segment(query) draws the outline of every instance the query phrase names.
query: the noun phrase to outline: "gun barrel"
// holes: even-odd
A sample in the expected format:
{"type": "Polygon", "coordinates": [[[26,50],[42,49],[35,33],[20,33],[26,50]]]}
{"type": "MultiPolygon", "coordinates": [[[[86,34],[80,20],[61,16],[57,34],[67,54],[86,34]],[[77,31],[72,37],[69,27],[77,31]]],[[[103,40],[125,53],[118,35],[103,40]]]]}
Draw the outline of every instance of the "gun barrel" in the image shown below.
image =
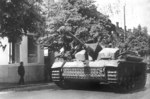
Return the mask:
{"type": "Polygon", "coordinates": [[[81,44],[81,45],[86,47],[85,43],[84,43],[71,33],[69,31],[68,34],[70,36],[81,44]]]}

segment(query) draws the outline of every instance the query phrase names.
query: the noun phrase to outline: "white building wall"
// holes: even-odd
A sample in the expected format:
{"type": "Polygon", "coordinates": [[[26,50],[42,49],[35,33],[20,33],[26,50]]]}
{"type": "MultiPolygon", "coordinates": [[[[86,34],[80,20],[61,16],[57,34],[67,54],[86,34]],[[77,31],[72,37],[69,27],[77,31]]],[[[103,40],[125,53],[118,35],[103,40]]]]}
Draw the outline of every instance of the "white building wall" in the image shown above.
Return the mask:
{"type": "Polygon", "coordinates": [[[38,47],[38,54],[39,52],[38,57],[38,63],[40,64],[44,64],[44,48],[41,48],[39,45],[38,47]]]}
{"type": "Polygon", "coordinates": [[[8,39],[6,38],[0,38],[0,40],[2,43],[2,45],[6,45],[5,51],[4,49],[3,51],[2,47],[0,47],[0,65],[4,65],[8,64],[9,60],[9,46],[8,39]]]}
{"type": "MultiPolygon", "coordinates": [[[[38,46],[38,59],[37,63],[28,63],[28,41],[27,36],[24,36],[20,45],[20,61],[23,61],[24,63],[25,71],[25,75],[24,80],[25,78],[25,83],[28,82],[43,81],[44,79],[44,53],[43,49],[40,48],[40,46],[38,46]]],[[[0,39],[1,42],[3,42],[3,44],[7,44],[7,46],[4,52],[0,46],[0,83],[18,83],[20,77],[19,77],[17,69],[18,69],[19,63],[17,63],[9,64],[9,45],[8,40],[7,38],[3,39],[0,39]]]]}
{"type": "Polygon", "coordinates": [[[27,54],[28,56],[27,52],[28,54],[28,41],[27,36],[24,36],[22,39],[20,46],[20,61],[24,62],[24,65],[27,65],[28,64],[27,60],[28,58],[27,54]]]}

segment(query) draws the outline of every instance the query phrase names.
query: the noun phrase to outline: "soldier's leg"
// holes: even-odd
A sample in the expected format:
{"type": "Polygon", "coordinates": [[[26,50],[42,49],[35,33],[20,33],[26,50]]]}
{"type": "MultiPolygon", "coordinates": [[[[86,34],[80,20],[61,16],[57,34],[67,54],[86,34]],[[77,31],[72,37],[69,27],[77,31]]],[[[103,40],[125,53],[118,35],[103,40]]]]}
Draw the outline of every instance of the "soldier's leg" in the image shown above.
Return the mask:
{"type": "Polygon", "coordinates": [[[17,84],[21,84],[21,77],[20,75],[19,83],[17,84]]]}
{"type": "Polygon", "coordinates": [[[22,84],[24,84],[24,75],[22,78],[22,84]]]}
{"type": "Polygon", "coordinates": [[[24,77],[22,75],[20,79],[20,84],[24,84],[24,77]]]}

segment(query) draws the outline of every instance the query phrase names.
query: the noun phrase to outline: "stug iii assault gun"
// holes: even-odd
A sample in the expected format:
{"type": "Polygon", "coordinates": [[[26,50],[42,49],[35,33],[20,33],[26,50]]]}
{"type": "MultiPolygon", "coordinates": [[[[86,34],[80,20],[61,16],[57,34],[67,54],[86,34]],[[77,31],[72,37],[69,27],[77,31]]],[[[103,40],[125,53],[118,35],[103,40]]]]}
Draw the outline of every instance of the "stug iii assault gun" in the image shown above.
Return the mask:
{"type": "Polygon", "coordinates": [[[69,60],[63,59],[60,57],[56,58],[56,60],[52,66],[51,72],[52,76],[52,81],[56,83],[59,86],[63,88],[69,87],[70,85],[78,83],[83,83],[102,84],[109,84],[113,86],[116,86],[124,90],[130,91],[136,88],[141,88],[145,86],[146,80],[146,63],[142,62],[142,60],[136,53],[128,51],[124,52],[121,52],[119,48],[102,48],[99,43],[89,44],[85,44],[82,42],[76,37],[70,33],[67,34],[80,43],[83,47],[83,49],[75,54],[75,59],[69,60]]]}

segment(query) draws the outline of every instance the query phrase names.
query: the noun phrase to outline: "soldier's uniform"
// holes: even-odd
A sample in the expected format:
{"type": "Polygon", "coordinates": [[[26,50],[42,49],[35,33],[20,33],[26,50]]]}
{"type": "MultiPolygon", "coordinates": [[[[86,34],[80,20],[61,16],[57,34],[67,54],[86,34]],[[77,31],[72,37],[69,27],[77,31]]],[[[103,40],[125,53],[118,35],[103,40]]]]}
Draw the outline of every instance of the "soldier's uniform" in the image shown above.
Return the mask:
{"type": "Polygon", "coordinates": [[[19,84],[24,84],[24,78],[25,70],[23,64],[23,62],[20,62],[20,66],[18,68],[18,73],[20,77],[19,84]]]}

